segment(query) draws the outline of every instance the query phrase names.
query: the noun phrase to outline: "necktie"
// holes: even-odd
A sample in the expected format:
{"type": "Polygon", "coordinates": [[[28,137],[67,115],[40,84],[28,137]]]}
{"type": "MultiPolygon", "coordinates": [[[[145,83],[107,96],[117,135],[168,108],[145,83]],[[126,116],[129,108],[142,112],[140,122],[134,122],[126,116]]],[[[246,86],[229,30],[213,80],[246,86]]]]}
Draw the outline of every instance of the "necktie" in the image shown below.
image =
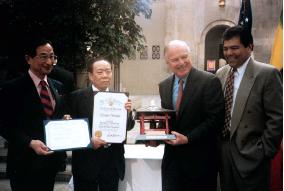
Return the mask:
{"type": "Polygon", "coordinates": [[[224,127],[222,131],[222,134],[223,138],[228,138],[229,134],[230,136],[231,117],[231,112],[233,100],[233,95],[234,77],[234,73],[235,71],[232,67],[227,78],[225,89],[225,122],[224,127]]]}
{"type": "Polygon", "coordinates": [[[53,109],[51,99],[49,95],[47,87],[47,83],[46,82],[42,80],[41,82],[40,80],[41,89],[40,94],[41,102],[43,105],[43,107],[47,117],[51,117],[53,113],[53,109]]]}
{"type": "Polygon", "coordinates": [[[183,92],[183,82],[184,84],[183,80],[179,80],[178,94],[176,102],[176,114],[177,116],[179,111],[181,100],[182,100],[183,92]]]}

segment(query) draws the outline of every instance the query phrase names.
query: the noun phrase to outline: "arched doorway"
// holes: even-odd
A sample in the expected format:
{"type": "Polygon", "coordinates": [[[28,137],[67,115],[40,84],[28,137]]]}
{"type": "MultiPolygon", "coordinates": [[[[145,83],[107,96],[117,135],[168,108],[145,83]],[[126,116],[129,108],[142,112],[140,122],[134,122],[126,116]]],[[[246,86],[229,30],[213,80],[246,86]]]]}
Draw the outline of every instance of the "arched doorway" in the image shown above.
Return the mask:
{"type": "Polygon", "coordinates": [[[206,35],[205,40],[205,53],[204,66],[204,70],[210,72],[214,73],[218,70],[220,66],[224,65],[223,56],[222,33],[230,26],[222,25],[217,25],[209,30],[206,35]]]}

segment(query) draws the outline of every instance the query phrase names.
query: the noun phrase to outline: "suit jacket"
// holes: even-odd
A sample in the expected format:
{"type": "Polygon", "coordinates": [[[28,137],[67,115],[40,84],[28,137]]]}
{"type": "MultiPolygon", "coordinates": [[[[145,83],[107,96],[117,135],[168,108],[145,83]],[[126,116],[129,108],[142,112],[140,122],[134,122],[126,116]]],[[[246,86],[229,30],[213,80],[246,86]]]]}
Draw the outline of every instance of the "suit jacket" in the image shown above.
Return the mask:
{"type": "MultiPolygon", "coordinates": [[[[27,74],[23,76],[11,81],[4,85],[1,91],[1,116],[3,116],[3,124],[2,135],[8,142],[7,170],[8,176],[12,176],[16,173],[24,176],[25,174],[47,169],[53,169],[56,171],[62,167],[66,156],[64,152],[56,152],[48,156],[39,156],[29,146],[31,140],[34,139],[40,140],[44,143],[44,126],[43,122],[46,118],[41,101],[36,88],[30,76],[27,74]]],[[[57,119],[63,117],[63,103],[54,85],[58,86],[60,83],[48,78],[50,89],[55,99],[56,105],[52,118],[57,119]]]]}
{"type": "MultiPolygon", "coordinates": [[[[73,176],[82,179],[89,180],[93,180],[97,178],[99,172],[103,170],[101,166],[107,159],[110,165],[114,165],[121,180],[124,178],[125,168],[124,148],[123,144],[111,144],[111,146],[107,148],[100,148],[96,150],[92,149],[74,150],[72,153],[72,168],[73,176]]],[[[73,119],[78,118],[88,118],[90,128],[90,132],[92,132],[93,109],[94,101],[94,93],[91,86],[84,89],[77,90],[71,93],[68,101],[70,106],[69,111],[73,119]]],[[[133,128],[134,124],[134,120],[129,116],[127,123],[127,130],[133,128]]]]}
{"type": "MultiPolygon", "coordinates": [[[[242,177],[248,176],[249,174],[259,166],[264,159],[271,158],[275,155],[282,138],[283,118],[282,109],[283,101],[281,76],[280,72],[271,65],[258,62],[251,58],[248,64],[236,96],[231,121],[231,131],[230,135],[231,147],[231,153],[233,161],[242,177]]],[[[228,64],[217,71],[217,75],[220,79],[224,90],[225,87],[225,83],[230,67],[228,64]]]]}
{"type": "MultiPolygon", "coordinates": [[[[188,144],[176,146],[166,145],[162,163],[162,168],[167,168],[168,164],[174,163],[182,169],[192,174],[193,177],[197,177],[204,176],[210,172],[215,172],[217,168],[216,165],[216,138],[218,129],[223,125],[224,111],[224,101],[220,82],[217,77],[209,73],[192,68],[191,69],[187,78],[181,103],[178,118],[171,121],[171,129],[180,133],[188,137],[188,144]]],[[[159,89],[161,100],[161,107],[168,109],[173,109],[172,98],[173,90],[174,74],[159,84],[159,89]]]]}

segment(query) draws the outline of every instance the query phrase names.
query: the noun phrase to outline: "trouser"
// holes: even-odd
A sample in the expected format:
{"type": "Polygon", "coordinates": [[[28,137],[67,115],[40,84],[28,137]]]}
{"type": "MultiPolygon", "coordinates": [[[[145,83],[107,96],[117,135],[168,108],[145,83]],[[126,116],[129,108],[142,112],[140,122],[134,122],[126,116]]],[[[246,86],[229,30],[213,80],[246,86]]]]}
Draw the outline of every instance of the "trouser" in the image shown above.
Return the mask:
{"type": "Polygon", "coordinates": [[[115,169],[106,169],[105,171],[103,170],[101,171],[96,179],[90,180],[86,180],[82,179],[79,177],[73,177],[74,185],[74,191],[118,191],[118,187],[119,179],[118,175],[115,169]]]}
{"type": "MultiPolygon", "coordinates": [[[[217,172],[216,168],[209,169],[208,168],[206,173],[201,173],[198,175],[185,169],[175,162],[171,163],[173,164],[167,164],[169,165],[163,168],[162,169],[162,191],[216,191],[217,185],[217,172]]],[[[190,165],[195,165],[193,164],[187,164],[190,165]]]]}
{"type": "Polygon", "coordinates": [[[221,190],[224,191],[269,191],[270,179],[270,160],[268,159],[264,159],[263,161],[255,171],[254,171],[248,176],[244,178],[240,176],[240,175],[237,168],[236,167],[232,158],[230,147],[230,142],[227,140],[222,142],[221,151],[221,157],[220,176],[221,190]]]}
{"type": "Polygon", "coordinates": [[[28,175],[29,174],[23,175],[14,174],[14,175],[10,177],[10,184],[12,191],[53,191],[55,181],[56,171],[52,171],[48,172],[40,172],[36,174],[32,174],[28,175]]]}

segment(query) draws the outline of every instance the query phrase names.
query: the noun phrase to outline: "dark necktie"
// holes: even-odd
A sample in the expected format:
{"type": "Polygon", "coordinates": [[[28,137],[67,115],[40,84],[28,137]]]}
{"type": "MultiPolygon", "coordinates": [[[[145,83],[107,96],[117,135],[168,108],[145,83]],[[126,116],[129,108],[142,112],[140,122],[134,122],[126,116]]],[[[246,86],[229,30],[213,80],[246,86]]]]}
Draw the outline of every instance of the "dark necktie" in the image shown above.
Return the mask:
{"type": "Polygon", "coordinates": [[[179,107],[180,109],[180,104],[182,99],[183,93],[183,82],[184,84],[183,80],[179,80],[178,94],[176,102],[176,114],[178,117],[179,107]]]}
{"type": "Polygon", "coordinates": [[[51,117],[53,113],[53,109],[51,99],[49,95],[48,90],[47,84],[44,80],[40,81],[41,88],[40,95],[41,101],[43,105],[44,110],[46,114],[46,116],[50,118],[51,117]]]}
{"type": "Polygon", "coordinates": [[[234,73],[235,71],[232,67],[228,75],[225,88],[225,120],[224,127],[222,131],[222,134],[223,138],[228,138],[229,134],[230,136],[231,117],[231,112],[233,100],[233,96],[234,78],[234,73]]]}

